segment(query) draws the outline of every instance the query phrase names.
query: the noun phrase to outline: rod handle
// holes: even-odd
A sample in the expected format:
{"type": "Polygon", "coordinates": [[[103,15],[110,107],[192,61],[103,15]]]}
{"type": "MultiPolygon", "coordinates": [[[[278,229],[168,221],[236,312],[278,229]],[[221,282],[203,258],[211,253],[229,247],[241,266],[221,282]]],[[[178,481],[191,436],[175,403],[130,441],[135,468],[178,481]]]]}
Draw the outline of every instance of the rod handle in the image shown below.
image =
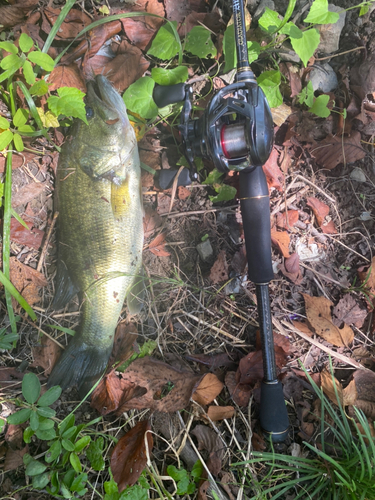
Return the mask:
{"type": "Polygon", "coordinates": [[[289,421],[286,404],[284,399],[282,383],[279,381],[275,381],[275,383],[262,382],[261,389],[260,414],[260,424],[264,434],[270,438],[274,442],[282,442],[287,438],[289,430],[289,421]]]}

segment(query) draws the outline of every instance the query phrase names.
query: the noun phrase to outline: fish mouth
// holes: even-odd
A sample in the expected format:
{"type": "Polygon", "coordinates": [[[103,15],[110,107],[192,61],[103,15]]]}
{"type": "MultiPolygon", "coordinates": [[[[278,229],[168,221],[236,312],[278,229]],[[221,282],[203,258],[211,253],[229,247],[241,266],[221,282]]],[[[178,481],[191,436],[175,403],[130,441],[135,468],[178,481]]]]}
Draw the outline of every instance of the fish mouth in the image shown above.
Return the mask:
{"type": "Polygon", "coordinates": [[[94,104],[98,108],[102,110],[106,120],[117,120],[121,118],[124,120],[127,116],[125,104],[118,92],[113,87],[106,77],[98,74],[95,79],[87,83],[87,105],[94,104]]]}

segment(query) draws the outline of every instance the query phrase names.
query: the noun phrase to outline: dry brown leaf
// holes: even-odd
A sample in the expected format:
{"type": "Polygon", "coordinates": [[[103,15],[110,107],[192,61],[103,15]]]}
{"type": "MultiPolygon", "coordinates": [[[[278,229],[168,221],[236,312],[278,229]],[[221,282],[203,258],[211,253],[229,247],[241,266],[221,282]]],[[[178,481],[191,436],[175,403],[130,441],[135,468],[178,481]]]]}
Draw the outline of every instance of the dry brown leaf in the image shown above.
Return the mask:
{"type": "Polygon", "coordinates": [[[250,398],[252,391],[249,385],[239,384],[236,379],[236,372],[232,371],[227,371],[225,378],[225,383],[233,400],[238,406],[242,407],[246,407],[249,403],[250,398]]]}
{"type": "Polygon", "coordinates": [[[233,417],[235,413],[235,411],[234,407],[230,406],[209,406],[207,412],[207,414],[210,420],[214,421],[218,421],[226,419],[229,419],[233,417]]]}
{"type": "Polygon", "coordinates": [[[344,323],[344,325],[341,329],[334,325],[332,321],[331,308],[334,304],[332,302],[324,297],[312,297],[306,294],[302,294],[305,300],[306,314],[309,323],[317,334],[332,344],[339,347],[347,346],[354,340],[354,332],[349,326],[344,323]]]}
{"type": "Polygon", "coordinates": [[[302,332],[306,334],[311,337],[315,334],[314,333],[309,327],[307,324],[307,323],[302,322],[293,320],[292,322],[295,327],[296,328],[302,332]]]}
{"type": "Polygon", "coordinates": [[[30,201],[38,196],[43,192],[46,187],[44,183],[40,182],[39,183],[35,182],[31,182],[18,190],[12,197],[12,206],[13,208],[17,207],[21,205],[26,205],[30,201]]]}
{"type": "Polygon", "coordinates": [[[150,454],[153,447],[153,437],[150,431],[151,427],[149,421],[145,420],[136,423],[134,427],[121,438],[116,445],[112,453],[110,465],[113,476],[118,485],[119,492],[122,492],[127,486],[131,486],[136,483],[147,463],[147,454],[150,454]],[[145,442],[147,442],[147,449],[145,442]]]}
{"type": "Polygon", "coordinates": [[[252,446],[255,451],[262,451],[266,450],[267,447],[263,437],[258,434],[254,432],[253,432],[251,440],[252,442],[252,446]]]}
{"type": "Polygon", "coordinates": [[[161,232],[149,245],[149,250],[154,254],[160,257],[164,257],[171,256],[169,252],[165,250],[166,241],[165,240],[165,234],[161,232]]]}
{"type": "Polygon", "coordinates": [[[133,323],[120,323],[117,327],[112,351],[111,356],[108,362],[108,367],[110,368],[116,364],[118,366],[128,360],[132,355],[135,351],[135,347],[137,347],[137,341],[138,333],[137,326],[133,323]]]}
{"type": "Polygon", "coordinates": [[[68,65],[60,65],[55,67],[50,74],[48,79],[48,83],[52,85],[49,86],[49,91],[57,90],[58,88],[67,86],[70,87],[74,87],[86,93],[86,85],[83,78],[80,70],[75,62],[68,65]]]}
{"type": "Polygon", "coordinates": [[[22,425],[18,425],[8,424],[4,439],[12,450],[18,450],[22,449],[24,444],[23,439],[23,429],[22,425]]]}
{"type": "MultiPolygon", "coordinates": [[[[263,358],[261,349],[256,351],[248,354],[248,355],[241,359],[237,373],[237,380],[244,385],[250,385],[263,379],[264,375],[263,366],[263,358]]],[[[275,343],[275,356],[277,369],[279,370],[287,363],[287,354],[283,348],[275,343]]]]}
{"type": "Polygon", "coordinates": [[[12,283],[30,305],[37,304],[40,300],[39,291],[39,287],[47,286],[47,282],[42,273],[30,267],[23,264],[15,257],[10,257],[10,279],[12,283]]]}
{"type": "Polygon", "coordinates": [[[207,426],[203,425],[198,425],[190,432],[198,439],[198,450],[205,450],[209,452],[209,458],[207,462],[207,466],[210,471],[213,475],[217,475],[220,471],[222,466],[222,459],[225,453],[225,447],[223,443],[218,434],[207,426]]]}
{"type": "Polygon", "coordinates": [[[187,199],[191,196],[191,190],[190,190],[183,186],[179,186],[177,189],[177,194],[179,199],[183,201],[187,199]]]}
{"type": "Polygon", "coordinates": [[[143,220],[144,234],[145,239],[149,238],[162,223],[162,219],[157,212],[156,212],[149,207],[146,207],[145,211],[145,215],[143,220]]]}
{"type": "Polygon", "coordinates": [[[244,272],[246,268],[247,264],[247,258],[245,245],[243,245],[234,255],[231,262],[231,266],[234,272],[238,275],[242,275],[244,272]]]}
{"type": "Polygon", "coordinates": [[[278,165],[278,160],[279,156],[277,148],[273,148],[270,156],[266,163],[262,166],[265,173],[267,180],[268,186],[269,188],[274,187],[280,192],[283,190],[285,180],[283,174],[278,165]]]}
{"type": "Polygon", "coordinates": [[[271,230],[271,239],[272,243],[276,246],[285,258],[289,258],[290,257],[289,250],[290,239],[289,234],[285,231],[279,231],[271,230]]]}
{"type": "Polygon", "coordinates": [[[44,235],[44,232],[38,229],[33,227],[32,223],[26,223],[29,228],[28,230],[14,218],[11,218],[10,239],[16,243],[38,250],[41,246],[44,235]]]}
{"type": "Polygon", "coordinates": [[[192,396],[193,400],[202,405],[207,405],[211,403],[220,393],[225,385],[212,373],[207,373],[203,378],[195,391],[192,396]]]}
{"type": "Polygon", "coordinates": [[[280,212],[276,214],[276,225],[277,225],[279,229],[283,229],[288,230],[294,226],[299,219],[299,212],[296,210],[287,210],[287,212],[283,212],[283,213],[280,212]]]}
{"type": "Polygon", "coordinates": [[[353,378],[355,382],[358,396],[358,399],[370,401],[375,403],[375,373],[370,371],[356,370],[353,374],[353,378]]]}
{"type": "Polygon", "coordinates": [[[344,406],[355,405],[358,397],[355,381],[354,378],[343,391],[343,404],[344,406]]]}
{"type": "MultiPolygon", "coordinates": [[[[323,390],[326,395],[333,403],[338,404],[336,395],[335,388],[332,378],[332,374],[326,370],[323,370],[320,374],[321,382],[321,386],[323,390]]],[[[341,407],[343,404],[343,389],[341,383],[334,377],[337,393],[341,407]]]]}
{"type": "Polygon", "coordinates": [[[318,225],[322,230],[326,234],[337,234],[337,231],[334,225],[333,221],[326,221],[326,218],[329,214],[329,207],[318,199],[310,196],[307,200],[307,205],[312,209],[317,221],[318,225]]]}
{"type": "Polygon", "coordinates": [[[219,367],[227,367],[235,364],[238,358],[238,354],[234,353],[230,356],[226,353],[220,353],[216,354],[209,355],[205,354],[201,354],[185,355],[185,359],[189,361],[196,362],[204,365],[210,368],[211,371],[219,367]]]}
{"type": "Polygon", "coordinates": [[[342,163],[352,163],[365,157],[366,153],[361,144],[361,135],[359,131],[353,131],[350,137],[344,136],[330,136],[320,142],[318,147],[311,151],[312,154],[315,158],[317,163],[326,169],[330,170],[342,163]]]}
{"type": "Polygon", "coordinates": [[[284,263],[278,265],[278,267],[284,275],[288,278],[294,283],[298,285],[302,282],[303,278],[299,264],[299,255],[296,253],[292,253],[289,258],[285,259],[284,263]]]}
{"type": "MultiPolygon", "coordinates": [[[[92,22],[89,16],[81,10],[72,8],[67,14],[64,19],[64,20],[55,36],[56,39],[69,41],[74,39],[84,28],[92,22]]],[[[50,24],[48,31],[48,23],[43,23],[43,30],[48,34],[50,30],[55,23],[61,11],[51,7],[45,7],[43,12],[50,24]]]]}
{"type": "Polygon", "coordinates": [[[271,108],[271,110],[273,121],[277,126],[280,126],[285,122],[292,112],[292,109],[287,105],[283,103],[284,104],[282,104],[276,108],[271,108]]]}
{"type": "Polygon", "coordinates": [[[14,367],[1,367],[0,370],[0,387],[4,387],[8,384],[16,385],[17,381],[21,381],[23,378],[24,374],[18,370],[14,367]]]}
{"type": "Polygon", "coordinates": [[[29,448],[27,444],[23,449],[19,450],[20,449],[13,450],[12,448],[8,448],[8,450],[6,454],[5,461],[3,467],[3,471],[5,472],[17,469],[18,467],[23,466],[23,457],[29,450],[29,448]]]}
{"type": "Polygon", "coordinates": [[[0,7],[0,14],[1,24],[2,28],[10,28],[18,24],[23,22],[26,14],[34,8],[38,4],[38,0],[22,0],[12,5],[5,5],[0,7]]]}
{"type": "Polygon", "coordinates": [[[361,308],[357,301],[352,295],[347,293],[340,299],[338,303],[333,309],[333,314],[335,317],[349,325],[354,324],[357,328],[361,328],[368,314],[367,308],[361,308]]]}
{"type": "Polygon", "coordinates": [[[189,403],[191,396],[201,379],[201,375],[196,375],[190,372],[177,370],[167,364],[149,357],[145,357],[135,360],[122,374],[122,384],[133,384],[140,387],[145,391],[143,395],[127,399],[123,397],[118,412],[128,411],[130,409],[140,409],[149,408],[153,410],[165,412],[172,412],[185,408],[189,403]]]}
{"type": "Polygon", "coordinates": [[[225,250],[221,250],[216,260],[211,269],[209,278],[213,284],[217,284],[224,281],[228,280],[228,265],[226,261],[226,255],[225,250]]]}
{"type": "Polygon", "coordinates": [[[61,354],[61,349],[54,341],[47,337],[43,335],[40,346],[32,346],[33,361],[34,360],[31,366],[36,367],[38,366],[43,368],[46,376],[50,374],[56,362],[61,354]]]}

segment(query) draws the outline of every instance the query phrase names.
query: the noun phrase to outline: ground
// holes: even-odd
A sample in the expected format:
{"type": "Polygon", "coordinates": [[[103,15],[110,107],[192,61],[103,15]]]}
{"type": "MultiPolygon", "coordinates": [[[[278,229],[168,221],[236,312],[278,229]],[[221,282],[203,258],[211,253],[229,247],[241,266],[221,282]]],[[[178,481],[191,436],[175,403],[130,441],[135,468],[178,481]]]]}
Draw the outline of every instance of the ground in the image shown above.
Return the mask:
{"type": "MultiPolygon", "coordinates": [[[[201,480],[189,497],[210,498],[217,482],[222,484],[216,492],[221,498],[261,498],[265,468],[260,462],[243,469],[232,465],[253,458],[252,453],[272,449],[262,435],[259,420],[260,382],[263,376],[255,286],[248,281],[241,215],[237,199],[214,203],[215,185],[202,183],[214,166],[204,159],[198,181],[186,187],[174,185],[163,191],[149,169],[142,173],[145,240],[143,256],[146,285],[142,314],[130,317],[124,304],[112,359],[119,365],[137,357],[121,374],[110,370],[90,401],[82,403],[74,388],[65,391],[53,405],[58,423],[75,409],[75,424],[87,424],[102,414],[102,418],[82,432],[93,441],[105,436],[105,470],[96,469],[83,451],[78,454],[91,486],[83,498],[104,498],[109,464],[121,487],[137,482],[132,469],[135,455],[146,468],[150,499],[178,495],[166,467],[171,465],[191,471],[198,458],[205,464],[201,480]],[[196,248],[203,242],[211,243],[211,252],[203,259],[196,248]],[[110,460],[115,440],[125,437],[121,444],[110,460]],[[135,445],[128,436],[130,428],[135,435],[135,445]],[[145,451],[144,436],[152,434],[145,451]]],[[[287,456],[309,457],[305,442],[321,448],[319,399],[312,386],[317,382],[334,405],[338,399],[352,417],[354,406],[361,408],[373,428],[375,395],[373,391],[374,349],[373,299],[375,291],[375,273],[372,269],[374,240],[374,120],[375,78],[373,74],[374,16],[372,8],[359,18],[359,9],[348,10],[342,29],[336,34],[337,50],[332,39],[311,58],[306,67],[285,53],[285,43],[272,48],[251,65],[257,75],[280,67],[282,105],[274,109],[275,141],[271,156],[264,167],[270,191],[274,278],[269,285],[278,374],[283,383],[290,422],[290,434],[286,442],[275,445],[275,451],[287,456]],[[338,80],[332,88],[315,91],[315,97],[328,96],[329,116],[322,117],[310,112],[297,96],[316,72],[326,86],[327,62],[338,80]],[[328,374],[333,367],[338,394],[328,374]]],[[[54,177],[59,154],[55,146],[62,146],[67,128],[49,128],[50,138],[25,138],[26,151],[13,156],[12,207],[30,227],[30,232],[12,217],[10,237],[10,279],[33,308],[38,319],[33,322],[13,298],[19,337],[16,347],[3,350],[0,357],[0,380],[3,420],[22,405],[21,383],[25,373],[36,373],[44,391],[47,378],[71,331],[77,328],[80,318],[78,297],[62,311],[51,310],[56,269],[56,240],[54,214],[54,177]]],[[[53,59],[82,28],[107,11],[98,8],[110,7],[110,14],[136,10],[158,14],[181,23],[180,34],[196,25],[209,26],[218,52],[216,59],[184,58],[198,108],[204,109],[212,93],[229,82],[222,72],[223,33],[231,15],[225,2],[185,2],[179,7],[167,0],[124,4],[120,2],[76,2],[49,53],[53,59]]],[[[52,92],[63,85],[80,88],[91,74],[104,72],[122,94],[127,87],[154,67],[166,65],[146,54],[161,23],[150,16],[142,23],[134,18],[113,22],[113,32],[97,31],[78,55],[71,47],[64,62],[51,73],[52,92]],[[108,39],[112,53],[96,53],[108,39]]],[[[33,436],[26,446],[21,437],[27,424],[4,426],[0,444],[0,455],[5,471],[0,489],[1,498],[53,498],[46,488],[34,489],[21,459],[26,452],[42,462],[50,444],[33,436]]],[[[178,116],[136,127],[141,161],[153,170],[178,168],[183,149],[174,124],[178,116]]],[[[18,11],[3,32],[5,40],[16,40],[24,31],[41,47],[63,3],[34,1],[18,11]]],[[[261,41],[257,18],[258,2],[250,1],[249,11],[253,17],[247,40],[261,41]]],[[[10,320],[2,288],[0,333],[10,333],[10,320]]],[[[231,172],[219,181],[238,189],[238,173],[231,172]]],[[[298,1],[293,19],[297,24],[309,7],[298,1]]],[[[297,485],[281,498],[293,499],[299,492],[297,485]]],[[[0,100],[0,115],[9,118],[9,110],[0,100]]],[[[5,159],[0,156],[0,174],[5,182],[5,159]]],[[[44,96],[36,104],[47,111],[44,96]]],[[[19,99],[22,106],[26,101],[20,92],[19,99]]]]}

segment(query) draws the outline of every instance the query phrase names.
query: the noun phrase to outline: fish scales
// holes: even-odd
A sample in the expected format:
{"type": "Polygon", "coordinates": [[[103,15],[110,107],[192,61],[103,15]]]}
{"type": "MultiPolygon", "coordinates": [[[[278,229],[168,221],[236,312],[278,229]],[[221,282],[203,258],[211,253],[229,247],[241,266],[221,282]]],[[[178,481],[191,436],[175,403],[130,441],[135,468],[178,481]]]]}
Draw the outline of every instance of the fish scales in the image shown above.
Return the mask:
{"type": "Polygon", "coordinates": [[[82,394],[87,392],[104,371],[112,348],[115,330],[124,301],[134,285],[140,280],[143,239],[143,219],[139,156],[134,132],[127,118],[125,106],[121,98],[104,77],[99,76],[88,90],[87,100],[89,125],[77,120],[61,154],[56,175],[56,200],[59,213],[58,224],[58,264],[56,292],[54,306],[58,308],[65,304],[75,292],[79,292],[82,316],[78,330],[52,372],[47,385],[59,385],[64,388],[76,385],[82,394]]]}

